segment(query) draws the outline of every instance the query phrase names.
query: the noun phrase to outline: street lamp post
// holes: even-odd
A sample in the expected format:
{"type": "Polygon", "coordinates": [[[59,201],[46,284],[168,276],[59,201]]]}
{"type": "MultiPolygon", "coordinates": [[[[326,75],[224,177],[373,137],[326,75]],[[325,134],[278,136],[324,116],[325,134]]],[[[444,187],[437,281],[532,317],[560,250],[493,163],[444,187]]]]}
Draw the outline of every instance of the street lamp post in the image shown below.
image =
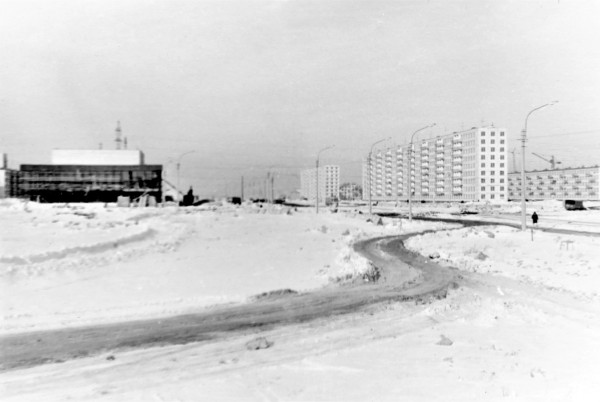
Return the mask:
{"type": "MultiPolygon", "coordinates": [[[[413,140],[416,134],[419,132],[432,127],[436,125],[434,122],[433,124],[423,127],[417,130],[412,134],[410,142],[409,155],[409,172],[410,174],[412,163],[412,157],[414,153],[413,148],[413,140]]],[[[409,220],[413,221],[412,220],[412,183],[411,176],[409,173],[408,184],[408,190],[409,216],[409,220]]]]}
{"type": "Polygon", "coordinates": [[[391,139],[391,137],[387,137],[387,138],[382,139],[372,144],[368,157],[368,164],[369,186],[369,215],[372,215],[372,156],[373,148],[378,144],[382,142],[387,141],[391,139]]]}
{"type": "Polygon", "coordinates": [[[546,107],[555,105],[559,101],[554,101],[535,108],[530,111],[527,115],[525,120],[524,127],[521,134],[522,150],[521,182],[521,227],[522,231],[526,231],[526,213],[525,190],[525,147],[527,130],[527,126],[528,120],[531,114],[536,111],[546,107]]]}
{"type": "Polygon", "coordinates": [[[334,147],[336,145],[331,145],[320,150],[317,155],[316,164],[316,169],[315,173],[316,177],[316,198],[315,196],[316,202],[315,201],[316,208],[316,214],[320,213],[319,212],[319,164],[320,154],[325,151],[334,147]]]}
{"type": "Polygon", "coordinates": [[[196,152],[192,150],[193,151],[189,151],[182,154],[178,157],[176,166],[177,172],[177,191],[178,191],[182,194],[183,194],[180,189],[180,163],[182,158],[187,155],[196,152]]]}

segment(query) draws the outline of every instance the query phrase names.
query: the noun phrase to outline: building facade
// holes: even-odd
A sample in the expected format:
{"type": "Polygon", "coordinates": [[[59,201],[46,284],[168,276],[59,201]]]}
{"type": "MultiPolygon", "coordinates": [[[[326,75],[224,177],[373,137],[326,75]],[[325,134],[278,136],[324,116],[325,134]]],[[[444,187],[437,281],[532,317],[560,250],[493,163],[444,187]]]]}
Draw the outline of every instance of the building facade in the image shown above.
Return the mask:
{"type": "MultiPolygon", "coordinates": [[[[569,168],[525,172],[525,198],[529,200],[577,200],[581,201],[592,200],[600,200],[600,190],[599,186],[600,178],[600,167],[595,166],[593,167],[569,168]]],[[[521,172],[509,173],[508,179],[509,181],[509,187],[508,198],[511,200],[517,200],[521,199],[521,172]]]]}
{"type": "Polygon", "coordinates": [[[508,171],[507,156],[508,152],[507,133],[505,129],[493,127],[476,127],[472,129],[433,138],[416,141],[412,144],[393,146],[378,150],[363,160],[363,199],[368,200],[370,196],[373,201],[407,201],[410,192],[414,201],[503,201],[507,200],[508,184],[508,171]]]}
{"type": "Polygon", "coordinates": [[[17,187],[18,173],[16,170],[8,168],[8,156],[5,152],[2,155],[2,164],[0,168],[0,198],[16,197],[17,193],[17,187]]]}
{"type": "Polygon", "coordinates": [[[319,203],[334,201],[339,200],[339,184],[340,170],[339,166],[333,165],[327,165],[318,168],[318,181],[317,178],[317,169],[308,169],[301,172],[301,196],[310,201],[315,201],[317,194],[317,180],[319,189],[318,193],[319,197],[319,203]]]}
{"type": "Polygon", "coordinates": [[[340,187],[339,192],[339,196],[340,200],[345,200],[349,201],[356,200],[360,200],[362,197],[362,190],[361,186],[355,183],[343,183],[340,187]]]}

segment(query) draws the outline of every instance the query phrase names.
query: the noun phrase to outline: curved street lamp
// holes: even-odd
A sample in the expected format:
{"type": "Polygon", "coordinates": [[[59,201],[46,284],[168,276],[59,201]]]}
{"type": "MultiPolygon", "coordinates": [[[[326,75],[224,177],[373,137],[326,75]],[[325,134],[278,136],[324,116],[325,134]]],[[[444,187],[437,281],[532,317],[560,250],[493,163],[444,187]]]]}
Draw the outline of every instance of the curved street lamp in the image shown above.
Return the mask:
{"type": "Polygon", "coordinates": [[[316,177],[316,203],[315,201],[316,209],[316,214],[320,213],[319,212],[319,164],[320,154],[325,151],[335,147],[335,145],[331,145],[320,150],[317,155],[316,164],[316,169],[315,173],[316,177]]]}
{"type": "Polygon", "coordinates": [[[521,138],[522,144],[522,155],[521,178],[521,227],[522,231],[526,231],[526,213],[525,190],[525,148],[527,129],[528,120],[531,114],[536,111],[546,107],[555,105],[559,101],[552,101],[552,102],[542,105],[533,109],[527,114],[522,132],[521,138]]]}
{"type": "Polygon", "coordinates": [[[391,137],[387,137],[387,138],[382,139],[372,144],[368,157],[368,164],[369,186],[369,215],[372,215],[372,156],[373,148],[378,144],[382,142],[387,141],[391,139],[391,137]]]}
{"type": "MultiPolygon", "coordinates": [[[[436,122],[427,126],[421,128],[417,130],[412,134],[410,142],[409,155],[409,172],[410,174],[410,167],[412,164],[412,157],[414,153],[413,146],[413,140],[416,134],[419,132],[432,127],[436,125],[436,122]]],[[[411,175],[409,174],[408,187],[408,191],[409,199],[408,197],[409,209],[409,220],[413,221],[412,220],[412,184],[411,175]]]]}

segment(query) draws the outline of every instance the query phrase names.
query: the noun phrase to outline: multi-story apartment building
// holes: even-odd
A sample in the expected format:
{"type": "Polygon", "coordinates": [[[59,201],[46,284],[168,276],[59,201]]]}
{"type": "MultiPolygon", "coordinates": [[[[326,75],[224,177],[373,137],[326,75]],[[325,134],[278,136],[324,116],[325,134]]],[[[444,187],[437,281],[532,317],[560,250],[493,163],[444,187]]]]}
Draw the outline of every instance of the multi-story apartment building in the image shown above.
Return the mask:
{"type": "MultiPolygon", "coordinates": [[[[600,200],[600,190],[599,186],[600,178],[600,167],[596,166],[592,167],[570,168],[554,169],[556,170],[530,171],[525,173],[525,198],[531,200],[545,200],[549,199],[566,200],[600,200]]],[[[521,172],[509,173],[508,178],[509,182],[508,198],[512,200],[517,200],[521,198],[521,172]]]]}
{"type": "MultiPolygon", "coordinates": [[[[318,168],[319,203],[340,199],[339,198],[339,182],[340,170],[339,166],[333,165],[327,165],[318,168]]],[[[301,196],[310,201],[315,201],[317,194],[317,174],[316,169],[308,169],[301,172],[301,196]]]]}
{"type": "Polygon", "coordinates": [[[480,127],[434,138],[417,141],[412,144],[394,146],[377,150],[363,161],[363,199],[368,200],[370,191],[372,200],[403,201],[408,199],[409,190],[412,192],[412,199],[416,201],[476,201],[481,200],[502,201],[507,199],[508,184],[507,179],[508,170],[507,159],[508,147],[506,129],[491,127],[480,127]]]}

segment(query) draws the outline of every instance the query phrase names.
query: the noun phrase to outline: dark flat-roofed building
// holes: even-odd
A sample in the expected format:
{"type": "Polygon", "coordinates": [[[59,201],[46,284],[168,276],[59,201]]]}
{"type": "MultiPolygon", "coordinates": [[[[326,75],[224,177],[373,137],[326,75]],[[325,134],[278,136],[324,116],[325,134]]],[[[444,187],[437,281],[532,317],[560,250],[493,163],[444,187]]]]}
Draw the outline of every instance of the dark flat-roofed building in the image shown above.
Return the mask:
{"type": "Polygon", "coordinates": [[[158,202],[162,200],[162,165],[144,165],[142,151],[116,150],[111,151],[101,150],[61,150],[53,153],[53,164],[38,165],[30,164],[24,164],[20,166],[16,196],[42,202],[116,202],[119,196],[128,196],[132,200],[143,195],[154,196],[158,202]],[[109,162],[102,164],[103,160],[109,162]]]}

